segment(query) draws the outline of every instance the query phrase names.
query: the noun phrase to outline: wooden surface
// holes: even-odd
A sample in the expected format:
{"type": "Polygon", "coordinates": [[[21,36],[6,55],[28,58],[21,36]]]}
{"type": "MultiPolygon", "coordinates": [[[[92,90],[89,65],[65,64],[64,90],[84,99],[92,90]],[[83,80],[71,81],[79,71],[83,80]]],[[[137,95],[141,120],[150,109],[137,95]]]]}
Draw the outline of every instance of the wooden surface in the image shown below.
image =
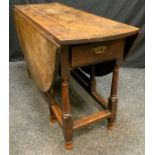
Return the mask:
{"type": "Polygon", "coordinates": [[[21,5],[15,6],[15,9],[19,11],[27,17],[42,30],[44,34],[57,41],[58,43],[63,44],[74,44],[103,41],[116,39],[119,38],[123,38],[137,33],[139,29],[135,27],[120,23],[106,18],[97,16],[89,13],[87,12],[81,11],[59,3],[49,3],[47,4],[37,4],[21,5]]]}
{"type": "Polygon", "coordinates": [[[119,61],[118,63],[123,61],[123,53],[125,41],[125,39],[121,39],[119,40],[109,41],[102,43],[90,44],[78,46],[72,48],[72,56],[71,61],[72,67],[76,67],[87,66],[91,64],[95,64],[100,63],[106,61],[112,60],[116,60],[119,61]]]}
{"type": "Polygon", "coordinates": [[[112,115],[111,114],[109,110],[102,110],[104,111],[100,111],[93,114],[85,117],[81,119],[74,121],[73,129],[76,130],[81,129],[79,128],[84,127],[88,125],[104,119],[107,118],[108,118],[112,115]]]}
{"type": "Polygon", "coordinates": [[[58,49],[59,49],[58,45],[54,44],[41,34],[33,24],[33,23],[26,18],[22,14],[17,11],[15,11],[15,13],[16,25],[20,43],[22,48],[23,53],[27,63],[28,68],[31,74],[32,78],[35,82],[38,87],[41,91],[46,92],[50,87],[53,83],[57,72],[58,66],[58,49]]]}
{"type": "MultiPolygon", "coordinates": [[[[138,28],[117,22],[82,11],[57,3],[51,3],[47,4],[25,5],[15,6],[15,15],[17,31],[19,36],[19,39],[27,65],[32,77],[42,92],[49,92],[50,87],[54,82],[55,76],[58,71],[58,64],[60,64],[61,90],[62,90],[61,99],[62,103],[60,109],[55,102],[54,95],[54,90],[50,101],[51,107],[51,114],[52,122],[56,118],[62,127],[65,141],[65,149],[72,149],[73,129],[78,129],[85,126],[105,118],[108,118],[108,126],[110,130],[115,125],[117,106],[117,90],[118,84],[119,66],[128,52],[133,42],[133,39],[126,39],[137,34],[139,30],[138,28]],[[103,106],[106,110],[93,114],[79,120],[73,121],[71,112],[70,101],[69,83],[70,83],[71,72],[76,74],[75,78],[88,92],[94,98],[103,106]],[[113,75],[111,87],[111,94],[108,102],[99,96],[96,90],[95,74],[96,70],[94,64],[104,62],[104,61],[115,60],[113,75]],[[71,70],[85,65],[91,65],[90,77],[85,78],[77,72],[71,70]]],[[[109,67],[108,65],[104,69],[109,67]]]]}

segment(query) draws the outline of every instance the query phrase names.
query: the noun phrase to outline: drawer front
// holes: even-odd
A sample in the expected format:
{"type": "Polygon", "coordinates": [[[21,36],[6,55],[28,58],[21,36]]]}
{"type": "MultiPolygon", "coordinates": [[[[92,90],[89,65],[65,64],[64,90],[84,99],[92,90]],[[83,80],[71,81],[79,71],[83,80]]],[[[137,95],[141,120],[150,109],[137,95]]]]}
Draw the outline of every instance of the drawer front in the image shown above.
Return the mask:
{"type": "Polygon", "coordinates": [[[111,41],[110,41],[102,43],[91,44],[83,45],[72,47],[71,54],[71,61],[72,67],[76,67],[85,66],[90,64],[94,64],[110,60],[114,60],[117,59],[118,63],[122,61],[123,59],[124,41],[125,43],[124,39],[119,40],[111,41]]]}

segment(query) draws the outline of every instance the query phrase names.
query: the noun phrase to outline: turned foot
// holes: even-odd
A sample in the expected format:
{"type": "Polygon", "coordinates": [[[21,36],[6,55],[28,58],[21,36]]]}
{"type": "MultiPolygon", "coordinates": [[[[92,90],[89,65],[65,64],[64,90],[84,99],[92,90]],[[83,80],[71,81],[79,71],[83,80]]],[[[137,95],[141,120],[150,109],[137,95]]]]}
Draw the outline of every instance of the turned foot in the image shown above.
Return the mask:
{"type": "Polygon", "coordinates": [[[109,130],[113,130],[111,129],[115,128],[115,123],[108,123],[107,127],[108,129],[109,130]]]}
{"type": "Polygon", "coordinates": [[[72,141],[68,142],[65,142],[65,147],[67,150],[71,150],[73,147],[72,141]]]}
{"type": "Polygon", "coordinates": [[[57,121],[56,117],[52,115],[50,119],[51,123],[55,123],[57,121]]]}

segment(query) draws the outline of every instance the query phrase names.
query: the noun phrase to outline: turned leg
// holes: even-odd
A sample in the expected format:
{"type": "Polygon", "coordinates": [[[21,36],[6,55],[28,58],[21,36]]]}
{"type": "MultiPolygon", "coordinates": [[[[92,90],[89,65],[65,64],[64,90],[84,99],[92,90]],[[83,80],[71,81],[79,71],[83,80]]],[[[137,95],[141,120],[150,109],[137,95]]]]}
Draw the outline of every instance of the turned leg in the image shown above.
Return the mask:
{"type": "Polygon", "coordinates": [[[112,80],[111,89],[111,94],[108,101],[108,107],[110,110],[112,114],[110,118],[108,120],[108,129],[113,129],[111,128],[115,127],[116,114],[117,110],[117,104],[118,100],[117,95],[118,82],[119,74],[119,66],[117,65],[116,64],[113,72],[112,80]]]}
{"type": "Polygon", "coordinates": [[[63,121],[63,132],[65,140],[65,148],[68,149],[72,149],[72,144],[73,128],[73,123],[71,114],[70,110],[70,106],[69,91],[69,84],[68,80],[64,80],[66,81],[62,81],[62,102],[63,106],[62,104],[63,117],[62,115],[63,119],[62,117],[63,121]]]}
{"type": "Polygon", "coordinates": [[[71,113],[70,107],[70,103],[69,86],[70,73],[69,56],[69,47],[65,46],[63,46],[61,50],[61,72],[62,88],[62,119],[63,127],[62,125],[63,131],[65,142],[65,148],[70,150],[71,148],[72,150],[72,145],[73,129],[73,123],[71,113]]]}

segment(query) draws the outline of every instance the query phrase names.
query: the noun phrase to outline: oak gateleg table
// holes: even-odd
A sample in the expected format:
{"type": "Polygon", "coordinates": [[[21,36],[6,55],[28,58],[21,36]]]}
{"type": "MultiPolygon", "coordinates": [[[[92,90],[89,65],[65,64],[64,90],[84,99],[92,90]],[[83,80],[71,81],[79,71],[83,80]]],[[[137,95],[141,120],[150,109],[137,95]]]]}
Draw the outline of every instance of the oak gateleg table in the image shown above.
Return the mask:
{"type": "Polygon", "coordinates": [[[120,66],[125,59],[129,54],[131,48],[139,33],[139,28],[118,22],[113,20],[98,16],[58,3],[50,3],[44,4],[41,4],[16,5],[14,9],[16,26],[19,40],[27,65],[28,71],[34,81],[39,89],[46,94],[50,104],[51,118],[52,122],[58,121],[62,128],[65,141],[65,149],[71,149],[72,147],[73,131],[85,126],[103,119],[108,119],[108,129],[112,129],[115,125],[117,106],[118,99],[117,96],[117,91],[120,66]],[[73,120],[70,107],[70,95],[69,90],[70,78],[71,76],[78,81],[79,84],[103,107],[102,111],[93,114],[77,120],[73,120]],[[96,84],[95,77],[98,73],[97,68],[98,70],[97,64],[100,64],[100,66],[103,71],[102,75],[113,72],[110,97],[107,100],[102,98],[96,91],[96,84]],[[55,92],[54,88],[56,75],[57,75],[60,70],[62,97],[62,107],[59,107],[55,100],[55,92]],[[88,73],[90,76],[86,76],[84,72],[88,73]]]}

